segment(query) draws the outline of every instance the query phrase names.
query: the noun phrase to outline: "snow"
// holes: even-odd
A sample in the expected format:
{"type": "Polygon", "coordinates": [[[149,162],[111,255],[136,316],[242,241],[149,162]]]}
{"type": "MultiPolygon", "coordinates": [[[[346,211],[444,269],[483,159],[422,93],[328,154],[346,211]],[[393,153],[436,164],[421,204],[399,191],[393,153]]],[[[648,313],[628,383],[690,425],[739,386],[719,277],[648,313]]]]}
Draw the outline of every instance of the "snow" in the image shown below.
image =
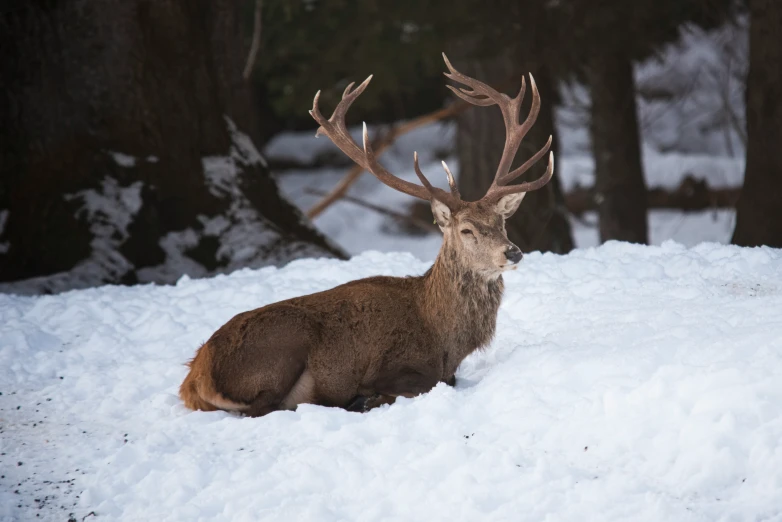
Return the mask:
{"type": "Polygon", "coordinates": [[[650,95],[641,98],[641,123],[647,139],[661,149],[674,149],[680,151],[743,156],[744,147],[742,135],[745,118],[744,88],[749,61],[748,33],[749,21],[745,15],[711,32],[690,25],[682,31],[680,40],[664,49],[657,59],[648,60],[635,69],[638,87],[650,95]]]}
{"type": "Polygon", "coordinates": [[[117,164],[122,167],[131,168],[135,166],[137,161],[135,157],[124,153],[118,152],[109,152],[109,153],[117,164]]]}
{"type": "MultiPolygon", "coordinates": [[[[646,182],[649,188],[664,188],[670,190],[676,189],[687,175],[706,180],[712,189],[740,187],[743,183],[744,167],[744,157],[739,158],[695,153],[661,152],[647,145],[642,149],[642,160],[646,182]]],[[[594,162],[591,156],[571,155],[557,159],[557,167],[555,175],[559,175],[563,191],[568,192],[578,187],[591,187],[595,185],[594,162]]]]}
{"type": "Polygon", "coordinates": [[[563,255],[529,253],[518,270],[507,274],[496,339],[489,348],[468,358],[459,369],[455,389],[440,384],[431,393],[362,414],[309,405],[251,420],[222,412],[189,412],[175,396],[195,349],[234,314],[282,299],[322,290],[362,276],[421,274],[428,265],[408,254],[365,253],[348,261],[304,259],[280,268],[247,269],[209,279],[182,278],[175,286],[104,287],[33,298],[0,294],[0,517],[1,521],[81,519],[94,512],[96,520],[298,520],[628,520],[647,521],[782,520],[782,250],[705,244],[690,249],[670,241],[654,248],[613,242],[563,255]]]}
{"type": "Polygon", "coordinates": [[[225,116],[226,124],[232,139],[232,155],[244,164],[250,164],[259,163],[264,166],[268,166],[265,158],[261,155],[248,135],[240,131],[234,122],[227,116],[225,116]]]}
{"type": "Polygon", "coordinates": [[[157,163],[160,159],[153,155],[146,156],[145,158],[140,158],[124,153],[113,151],[109,151],[108,154],[110,155],[117,165],[126,168],[133,168],[138,164],[139,160],[151,163],[157,163]]]}
{"type": "Polygon", "coordinates": [[[104,281],[117,279],[132,268],[131,264],[119,251],[119,246],[128,236],[128,229],[142,205],[141,193],[144,183],[137,181],[123,186],[113,176],[105,176],[99,189],[88,189],[62,196],[67,201],[75,200],[81,203],[75,216],[89,222],[92,235],[90,256],[76,264],[71,270],[47,276],[32,278],[22,281],[0,283],[0,292],[6,291],[31,294],[49,292],[59,292],[74,288],[81,288],[97,285],[104,281]]]}

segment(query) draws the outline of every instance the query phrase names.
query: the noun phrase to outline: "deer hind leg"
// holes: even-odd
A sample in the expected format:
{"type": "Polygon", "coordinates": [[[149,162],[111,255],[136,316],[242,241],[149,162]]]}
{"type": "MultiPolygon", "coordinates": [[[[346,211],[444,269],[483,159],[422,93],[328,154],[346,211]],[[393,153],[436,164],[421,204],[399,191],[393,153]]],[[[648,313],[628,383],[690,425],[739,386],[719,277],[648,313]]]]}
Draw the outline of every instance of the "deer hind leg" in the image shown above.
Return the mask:
{"type": "Polygon", "coordinates": [[[272,389],[262,391],[246,404],[233,403],[224,399],[219,408],[230,411],[236,411],[250,417],[260,417],[272,412],[280,410],[295,410],[297,405],[303,403],[314,403],[316,398],[314,392],[314,381],[309,372],[305,369],[281,401],[279,391],[272,389]]]}
{"type": "Polygon", "coordinates": [[[267,374],[267,379],[260,378],[254,371],[252,375],[255,386],[243,386],[244,391],[257,390],[254,397],[248,399],[234,410],[250,417],[259,417],[278,410],[294,410],[299,403],[315,403],[314,381],[307,369],[296,369],[293,365],[285,364],[278,364],[271,367],[275,370],[271,377],[267,374]]]}
{"type": "Polygon", "coordinates": [[[228,339],[226,353],[215,366],[214,374],[218,383],[217,389],[227,397],[248,404],[243,413],[250,416],[260,416],[276,410],[295,408],[297,404],[304,402],[314,402],[314,382],[308,368],[308,355],[312,347],[320,342],[319,323],[305,310],[285,305],[277,305],[273,308],[239,321],[234,330],[236,334],[228,339]]]}
{"type": "Polygon", "coordinates": [[[247,408],[241,411],[246,415],[253,417],[259,417],[277,410],[295,410],[298,405],[304,403],[316,403],[317,399],[315,392],[315,382],[313,376],[306,368],[301,374],[282,401],[277,402],[275,396],[267,393],[261,393],[247,408]]]}
{"type": "Polygon", "coordinates": [[[314,380],[309,370],[305,369],[304,370],[282,400],[279,400],[279,394],[272,391],[266,391],[262,392],[246,406],[239,411],[245,415],[251,417],[260,417],[272,412],[280,410],[295,410],[299,403],[316,403],[315,386],[314,380]]]}
{"type": "Polygon", "coordinates": [[[272,412],[280,409],[278,403],[270,393],[261,393],[248,405],[241,410],[242,414],[249,417],[260,417],[272,412]]]}

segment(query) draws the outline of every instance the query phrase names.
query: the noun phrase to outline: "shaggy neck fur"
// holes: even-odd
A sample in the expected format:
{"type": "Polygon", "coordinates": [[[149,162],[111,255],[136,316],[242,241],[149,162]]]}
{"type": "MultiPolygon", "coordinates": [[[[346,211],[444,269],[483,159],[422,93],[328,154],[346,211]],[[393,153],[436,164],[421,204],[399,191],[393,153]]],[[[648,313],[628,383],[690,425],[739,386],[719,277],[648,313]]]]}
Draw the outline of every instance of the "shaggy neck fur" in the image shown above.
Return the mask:
{"type": "Polygon", "coordinates": [[[424,292],[422,305],[427,308],[423,315],[431,319],[433,328],[446,346],[448,353],[448,366],[452,366],[454,370],[463,359],[476,349],[486,346],[494,336],[498,309],[500,305],[504,286],[502,276],[489,278],[461,263],[458,253],[446,241],[433,265],[423,277],[424,292]]]}

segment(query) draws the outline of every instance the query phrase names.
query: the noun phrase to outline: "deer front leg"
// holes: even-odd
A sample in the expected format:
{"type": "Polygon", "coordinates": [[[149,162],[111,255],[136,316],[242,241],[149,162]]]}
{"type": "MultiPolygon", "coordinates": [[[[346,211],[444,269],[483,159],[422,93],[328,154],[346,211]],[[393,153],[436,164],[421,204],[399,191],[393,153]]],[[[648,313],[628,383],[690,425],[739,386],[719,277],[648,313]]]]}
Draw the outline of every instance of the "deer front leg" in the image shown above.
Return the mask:
{"type": "Polygon", "coordinates": [[[371,396],[356,396],[345,409],[349,411],[358,412],[366,412],[370,410],[386,404],[392,404],[396,401],[396,396],[376,394],[371,396]]]}

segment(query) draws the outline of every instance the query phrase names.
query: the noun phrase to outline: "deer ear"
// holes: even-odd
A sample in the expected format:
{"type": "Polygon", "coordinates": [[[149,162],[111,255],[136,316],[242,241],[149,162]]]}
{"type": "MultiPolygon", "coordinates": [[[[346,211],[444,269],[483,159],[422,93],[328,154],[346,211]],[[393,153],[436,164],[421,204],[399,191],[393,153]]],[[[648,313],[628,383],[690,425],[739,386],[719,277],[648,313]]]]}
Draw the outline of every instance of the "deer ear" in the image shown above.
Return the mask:
{"type": "Polygon", "coordinates": [[[452,215],[450,208],[444,203],[435,198],[431,198],[431,207],[433,215],[435,219],[436,224],[442,228],[450,225],[451,221],[452,215]]]}
{"type": "Polygon", "coordinates": [[[520,193],[515,193],[504,196],[495,204],[495,211],[506,219],[512,216],[517,210],[526,193],[525,191],[520,193]]]}

